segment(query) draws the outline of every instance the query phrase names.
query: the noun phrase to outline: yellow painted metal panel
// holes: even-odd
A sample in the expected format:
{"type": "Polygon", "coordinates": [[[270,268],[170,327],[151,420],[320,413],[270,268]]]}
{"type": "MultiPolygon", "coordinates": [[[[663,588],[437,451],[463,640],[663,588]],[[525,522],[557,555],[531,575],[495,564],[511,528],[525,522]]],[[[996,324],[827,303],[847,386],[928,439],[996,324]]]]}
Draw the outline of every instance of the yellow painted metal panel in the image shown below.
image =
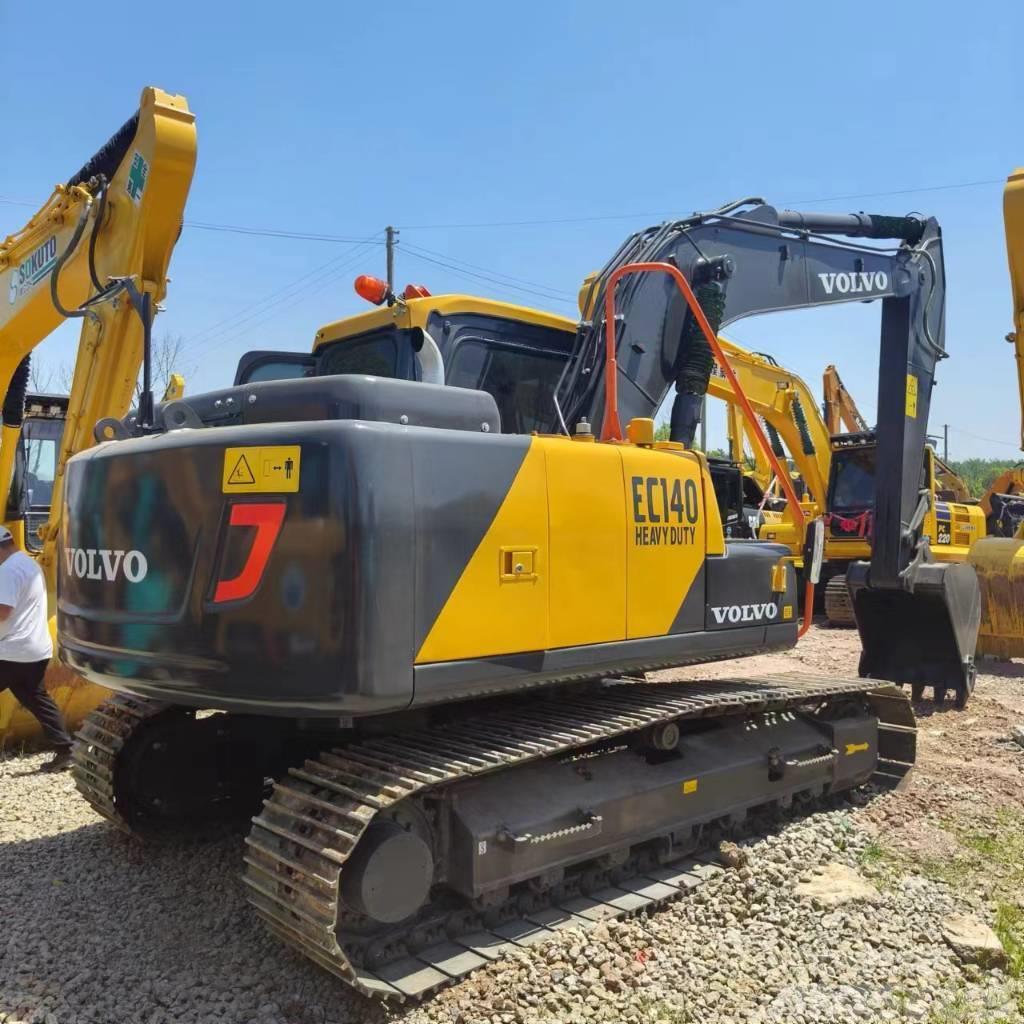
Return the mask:
{"type": "Polygon", "coordinates": [[[912,418],[916,418],[917,414],[918,385],[917,378],[912,374],[907,374],[906,381],[906,416],[912,418]]]}
{"type": "Polygon", "coordinates": [[[473,658],[544,649],[548,646],[548,520],[545,454],[538,438],[534,438],[505,499],[428,634],[416,658],[416,664],[473,658]],[[527,579],[504,579],[504,555],[509,550],[534,551],[533,576],[527,579]]]}
{"type": "Polygon", "coordinates": [[[977,572],[981,593],[982,617],[977,646],[977,653],[1006,658],[1024,657],[1024,540],[1017,538],[993,538],[980,539],[970,550],[968,560],[977,572]]]}
{"type": "Polygon", "coordinates": [[[550,515],[550,644],[555,647],[623,640],[626,634],[626,555],[627,525],[623,495],[622,448],[613,445],[583,444],[560,438],[537,439],[546,453],[550,515]]]}
{"type": "Polygon", "coordinates": [[[301,455],[300,445],[283,446],[261,446],[229,447],[225,449],[222,476],[222,493],[293,493],[299,490],[301,455]]]}
{"type": "Polygon", "coordinates": [[[377,307],[349,317],[323,325],[316,334],[313,346],[314,351],[327,344],[360,335],[368,331],[394,325],[400,328],[426,327],[432,314],[445,315],[479,313],[556,329],[575,334],[576,321],[543,311],[480,297],[457,294],[445,294],[399,302],[392,306],[377,307]]]}
{"type": "Polygon", "coordinates": [[[703,500],[701,462],[698,456],[622,446],[622,453],[627,543],[627,639],[663,635],[667,633],[705,558],[707,522],[703,500]]]}

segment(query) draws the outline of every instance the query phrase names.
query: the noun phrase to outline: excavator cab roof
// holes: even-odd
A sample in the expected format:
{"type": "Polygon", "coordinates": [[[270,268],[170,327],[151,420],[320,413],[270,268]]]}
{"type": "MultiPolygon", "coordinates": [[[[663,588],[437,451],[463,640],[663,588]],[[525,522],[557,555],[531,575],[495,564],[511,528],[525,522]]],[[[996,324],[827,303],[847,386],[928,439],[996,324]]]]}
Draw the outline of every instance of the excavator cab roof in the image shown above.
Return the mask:
{"type": "Polygon", "coordinates": [[[313,351],[333,342],[359,336],[369,331],[392,325],[406,328],[425,327],[432,316],[439,316],[474,313],[534,324],[559,330],[575,332],[577,324],[574,320],[529,307],[463,294],[443,294],[397,301],[391,306],[384,305],[328,323],[318,330],[314,340],[313,351]]]}

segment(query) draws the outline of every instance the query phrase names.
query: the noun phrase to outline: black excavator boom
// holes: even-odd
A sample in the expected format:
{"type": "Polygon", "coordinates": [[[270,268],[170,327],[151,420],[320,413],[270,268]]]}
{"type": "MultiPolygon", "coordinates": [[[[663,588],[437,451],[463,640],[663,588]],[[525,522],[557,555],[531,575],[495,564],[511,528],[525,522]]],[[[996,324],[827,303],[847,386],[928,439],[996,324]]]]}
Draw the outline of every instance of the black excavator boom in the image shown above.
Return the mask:
{"type": "MultiPolygon", "coordinates": [[[[758,313],[850,302],[881,301],[877,461],[870,562],[852,564],[847,579],[864,651],[859,671],[865,676],[934,687],[938,700],[951,688],[963,704],[973,687],[975,646],[980,618],[980,594],[974,570],[967,566],[935,563],[921,527],[929,498],[921,480],[929,410],[937,363],[946,356],[944,338],[945,280],[940,226],[933,218],[779,211],[756,198],[641,231],[629,238],[591,283],[574,352],[560,381],[557,399],[562,418],[569,429],[583,416],[600,423],[606,397],[598,384],[604,359],[604,325],[599,315],[611,274],[626,264],[668,262],[688,278],[714,331],[758,313]]],[[[671,419],[671,438],[692,446],[712,364],[710,349],[681,296],[666,275],[642,274],[623,279],[617,294],[618,409],[621,420],[653,415],[674,384],[676,392],[671,419]]]]}

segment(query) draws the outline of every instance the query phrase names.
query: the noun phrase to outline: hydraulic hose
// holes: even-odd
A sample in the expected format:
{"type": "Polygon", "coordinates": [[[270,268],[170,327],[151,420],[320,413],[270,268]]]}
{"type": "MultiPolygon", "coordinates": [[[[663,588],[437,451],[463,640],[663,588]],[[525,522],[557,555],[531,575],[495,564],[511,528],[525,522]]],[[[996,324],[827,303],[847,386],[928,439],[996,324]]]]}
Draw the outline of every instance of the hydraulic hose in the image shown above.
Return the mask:
{"type": "Polygon", "coordinates": [[[93,203],[93,197],[85,191],[85,199],[82,211],[69,244],[57,260],[50,275],[50,294],[55,309],[63,318],[76,318],[88,315],[85,309],[68,310],[61,304],[58,293],[59,278],[61,271],[76,249],[84,233],[85,229],[93,203]]]}
{"type": "Polygon", "coordinates": [[[20,428],[24,418],[25,399],[28,387],[30,373],[31,355],[26,355],[20,362],[12,375],[3,403],[2,412],[2,422],[4,427],[20,428]]]}
{"type": "Polygon", "coordinates": [[[108,190],[108,181],[105,175],[100,174],[96,179],[98,194],[98,207],[90,236],[88,252],[88,268],[92,283],[97,292],[102,291],[103,287],[97,275],[95,261],[95,254],[98,237],[104,219],[108,190]]]}

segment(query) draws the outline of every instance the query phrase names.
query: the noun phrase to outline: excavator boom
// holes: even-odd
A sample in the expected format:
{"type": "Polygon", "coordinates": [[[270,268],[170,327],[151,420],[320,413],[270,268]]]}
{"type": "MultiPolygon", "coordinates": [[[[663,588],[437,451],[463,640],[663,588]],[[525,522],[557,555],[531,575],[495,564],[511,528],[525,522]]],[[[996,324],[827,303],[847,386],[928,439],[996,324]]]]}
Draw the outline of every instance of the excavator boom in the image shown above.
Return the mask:
{"type": "MultiPolygon", "coordinates": [[[[81,331],[64,427],[57,452],[48,521],[38,528],[42,543],[39,556],[51,595],[55,592],[56,547],[63,506],[65,464],[70,457],[95,443],[94,426],[104,418],[124,416],[133,400],[141,364],[148,370],[148,341],[157,304],[165,297],[169,260],[178,237],[195,162],[195,126],[185,98],[147,87],[142,93],[138,111],[66,182],[60,185],[26,225],[0,242],[0,379],[6,386],[0,454],[0,496],[10,494],[32,353],[65,319],[80,319],[81,331]]],[[[89,709],[89,697],[77,687],[72,722],[89,709]]],[[[11,709],[0,708],[0,736],[7,736],[11,709]]],[[[71,697],[70,687],[57,700],[64,702],[71,697]]],[[[93,687],[92,704],[103,694],[93,687]]]]}
{"type": "Polygon", "coordinates": [[[823,415],[827,431],[831,435],[845,431],[851,433],[865,432],[869,429],[853,398],[845,387],[835,366],[831,364],[825,368],[823,375],[823,415]]]}
{"type": "MultiPolygon", "coordinates": [[[[870,562],[855,563],[848,577],[863,648],[861,673],[897,681],[950,687],[965,701],[975,679],[973,660],[980,613],[977,579],[968,565],[936,565],[921,531],[931,501],[921,481],[931,395],[937,362],[944,357],[944,272],[940,226],[933,218],[811,214],[777,210],[760,200],[745,200],[708,213],[633,234],[591,282],[575,350],[560,383],[557,399],[562,420],[570,426],[583,416],[596,423],[605,417],[606,390],[595,385],[604,363],[604,324],[594,312],[603,308],[605,290],[623,265],[660,261],[676,267],[690,280],[713,331],[755,313],[881,299],[878,435],[870,562]],[[896,242],[890,249],[867,243],[896,242]]],[[[671,439],[692,443],[711,372],[712,358],[694,317],[664,281],[650,275],[628,279],[621,287],[622,324],[617,326],[617,418],[651,415],[675,383],[671,439]]]]}

